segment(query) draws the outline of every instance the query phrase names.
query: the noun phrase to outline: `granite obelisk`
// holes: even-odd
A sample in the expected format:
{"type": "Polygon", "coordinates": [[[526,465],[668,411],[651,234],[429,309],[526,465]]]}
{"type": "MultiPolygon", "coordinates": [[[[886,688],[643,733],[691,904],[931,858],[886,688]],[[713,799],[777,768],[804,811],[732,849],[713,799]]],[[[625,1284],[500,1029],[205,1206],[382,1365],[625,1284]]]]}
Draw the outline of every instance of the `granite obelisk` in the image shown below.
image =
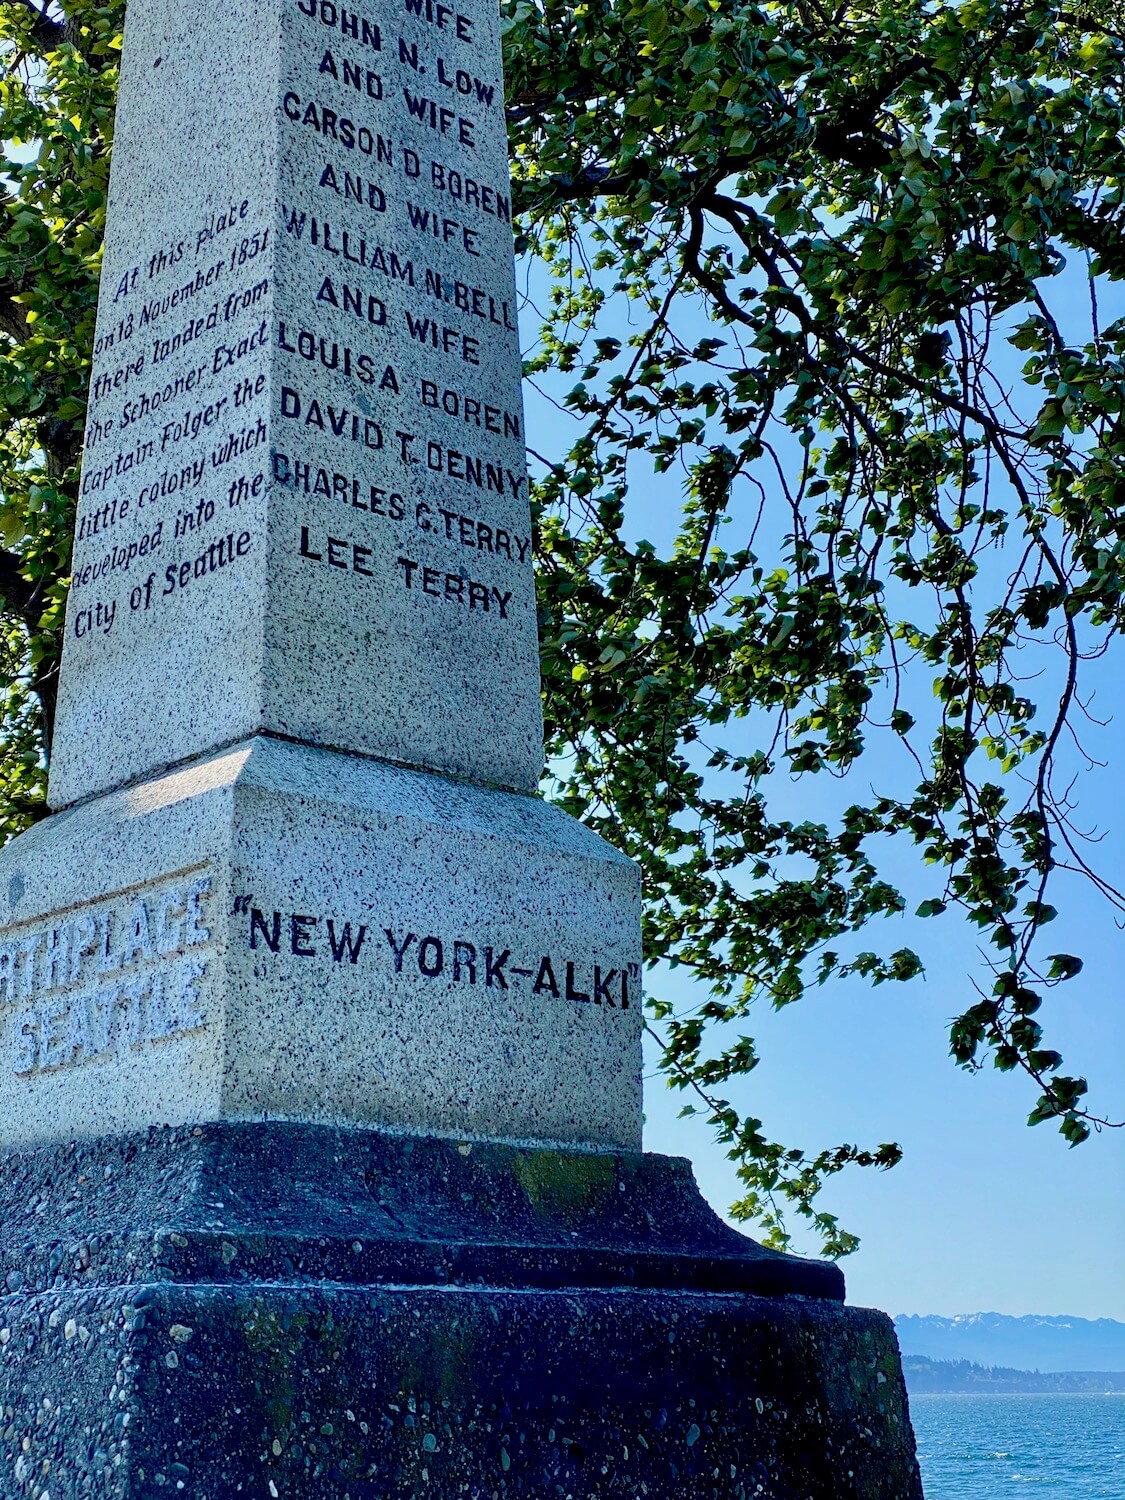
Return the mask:
{"type": "Polygon", "coordinates": [[[721,1224],[702,1203],[683,1164],[641,1155],[639,876],[627,859],[535,795],[543,755],[500,46],[494,0],[130,0],[51,789],[53,816],[0,852],[0,1201],[0,1496],[392,1497],[629,1496],[917,1497],[919,1491],[892,1328],[880,1315],[845,1308],[839,1271],[767,1252],[721,1224]]]}

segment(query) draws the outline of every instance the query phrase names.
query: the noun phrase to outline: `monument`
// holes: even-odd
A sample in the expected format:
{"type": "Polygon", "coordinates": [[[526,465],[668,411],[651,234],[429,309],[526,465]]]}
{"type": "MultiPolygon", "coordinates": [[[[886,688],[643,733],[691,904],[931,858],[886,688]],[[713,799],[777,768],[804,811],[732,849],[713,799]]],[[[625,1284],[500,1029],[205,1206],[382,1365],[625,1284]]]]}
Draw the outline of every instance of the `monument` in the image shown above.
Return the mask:
{"type": "Polygon", "coordinates": [[[765,1251],[723,1225],[700,1201],[685,1164],[641,1155],[639,876],[625,857],[535,795],[543,755],[498,16],[490,0],[130,0],[48,819],[0,852],[0,1201],[0,1496],[376,1497],[920,1497],[894,1333],[883,1316],[845,1307],[839,1271],[765,1251]]]}

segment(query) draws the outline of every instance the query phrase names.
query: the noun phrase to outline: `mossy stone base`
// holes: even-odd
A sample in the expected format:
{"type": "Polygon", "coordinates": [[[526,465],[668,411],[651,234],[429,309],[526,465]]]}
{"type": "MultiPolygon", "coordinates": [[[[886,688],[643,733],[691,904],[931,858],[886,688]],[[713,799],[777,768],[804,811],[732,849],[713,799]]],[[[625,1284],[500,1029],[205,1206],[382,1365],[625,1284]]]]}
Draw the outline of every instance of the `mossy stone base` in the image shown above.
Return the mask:
{"type": "Polygon", "coordinates": [[[5,1223],[0,1306],[0,1494],[1,1500],[284,1497],[288,1500],[703,1500],[922,1500],[893,1326],[883,1315],[841,1305],[838,1272],[821,1282],[828,1296],[738,1290],[738,1278],[784,1279],[773,1258],[720,1223],[696,1195],[682,1164],[659,1158],[543,1152],[289,1125],[177,1130],[9,1157],[0,1190],[5,1223]]]}

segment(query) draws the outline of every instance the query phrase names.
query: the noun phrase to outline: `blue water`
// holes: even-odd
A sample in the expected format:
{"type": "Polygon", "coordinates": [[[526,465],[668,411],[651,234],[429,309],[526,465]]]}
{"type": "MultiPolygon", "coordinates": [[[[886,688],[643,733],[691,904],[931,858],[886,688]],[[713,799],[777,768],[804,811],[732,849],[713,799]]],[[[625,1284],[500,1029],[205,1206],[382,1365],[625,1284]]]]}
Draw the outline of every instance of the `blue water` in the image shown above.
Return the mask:
{"type": "Polygon", "coordinates": [[[915,1395],[910,1401],[926,1500],[1007,1500],[1018,1495],[1028,1500],[1051,1497],[1068,1500],[1125,1500],[1125,1395],[915,1395]]]}

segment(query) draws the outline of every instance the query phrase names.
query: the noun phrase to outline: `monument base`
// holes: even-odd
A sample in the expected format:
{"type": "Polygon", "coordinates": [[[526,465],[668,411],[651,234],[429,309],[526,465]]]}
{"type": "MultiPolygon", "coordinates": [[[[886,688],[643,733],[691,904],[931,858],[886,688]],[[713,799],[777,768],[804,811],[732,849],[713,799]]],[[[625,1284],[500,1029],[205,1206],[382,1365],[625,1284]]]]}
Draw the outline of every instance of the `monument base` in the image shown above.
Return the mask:
{"type": "Polygon", "coordinates": [[[641,1141],[641,987],[640,876],[630,861],[580,823],[539,799],[262,735],[50,817],[0,849],[0,1114],[7,1146],[222,1119],[288,1119],[635,1149],[641,1141]]]}
{"type": "Polygon", "coordinates": [[[181,1493],[202,1500],[273,1496],[299,1500],[498,1500],[762,1498],[773,1500],[922,1500],[893,1325],[883,1314],[845,1307],[839,1270],[769,1252],[725,1226],[700,1199],[686,1162],[631,1153],[554,1151],[311,1125],[222,1123],[25,1150],[6,1159],[0,1190],[5,1232],[0,1258],[0,1497],[132,1499],[181,1493]]]}

